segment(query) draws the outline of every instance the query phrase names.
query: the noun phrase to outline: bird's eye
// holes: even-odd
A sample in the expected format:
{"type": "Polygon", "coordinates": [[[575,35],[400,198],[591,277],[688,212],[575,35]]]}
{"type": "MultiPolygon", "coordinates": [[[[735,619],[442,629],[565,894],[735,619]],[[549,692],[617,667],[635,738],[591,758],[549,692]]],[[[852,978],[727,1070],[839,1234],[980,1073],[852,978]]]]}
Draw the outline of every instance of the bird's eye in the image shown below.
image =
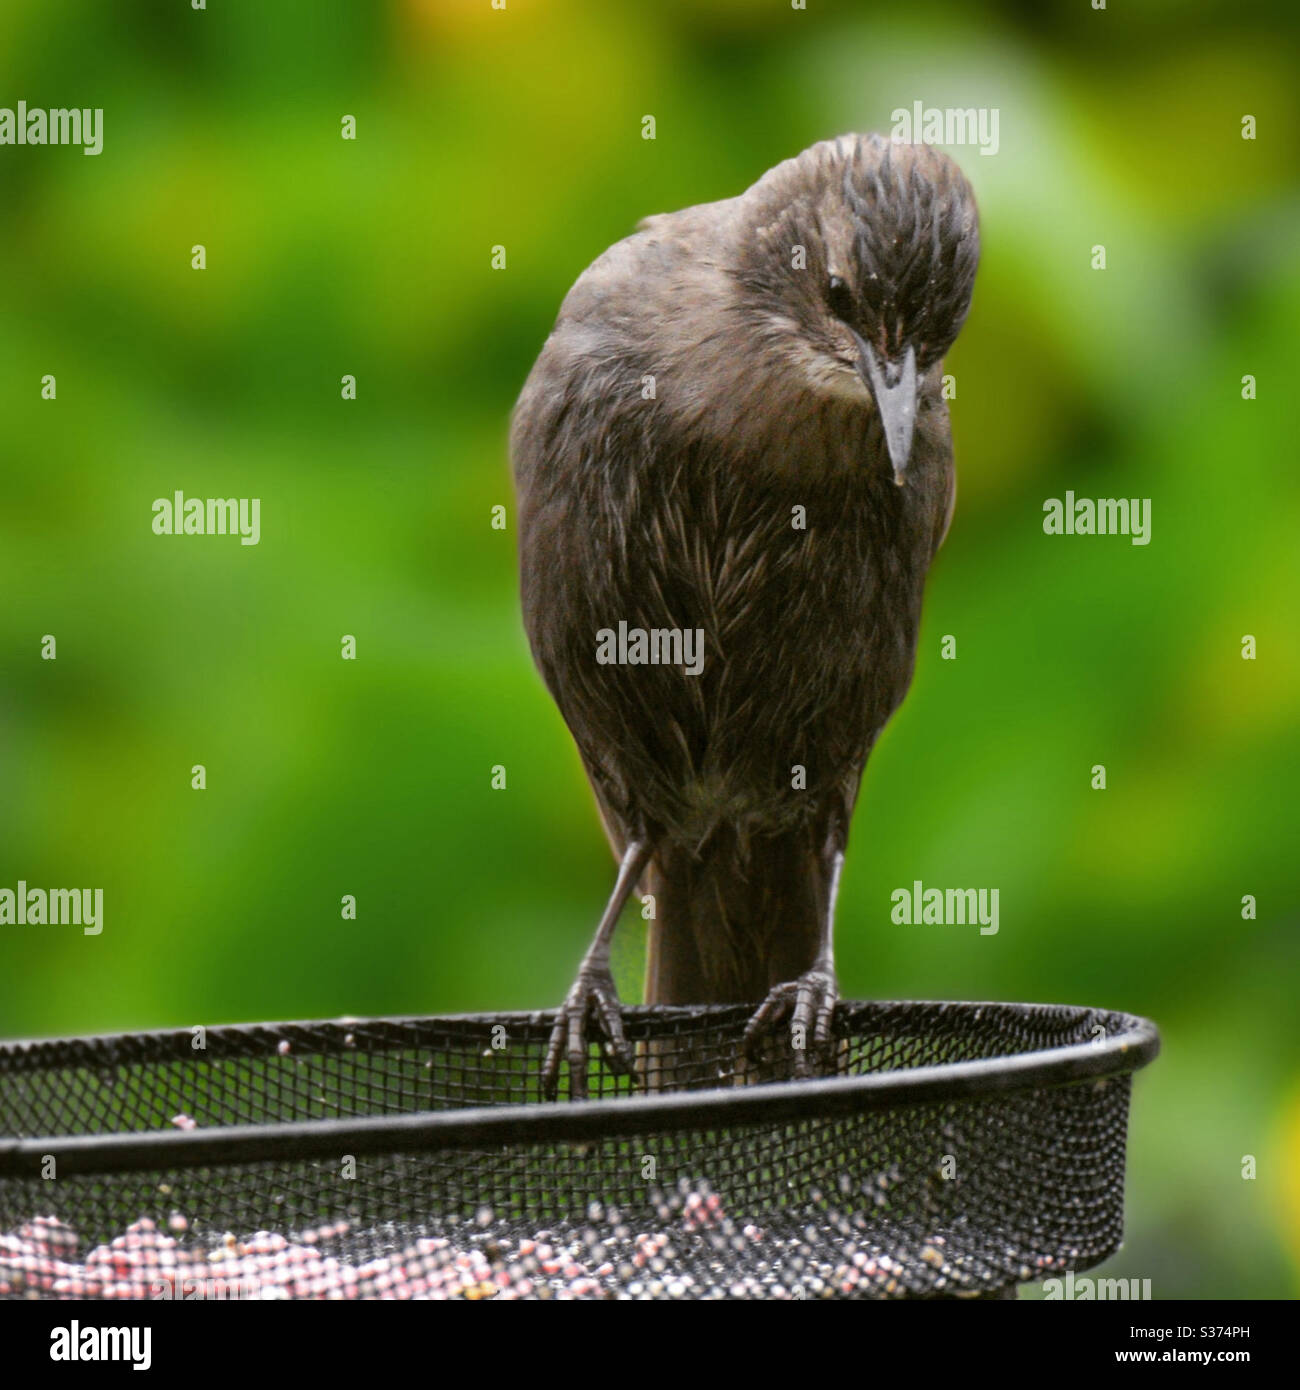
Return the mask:
{"type": "Polygon", "coordinates": [[[829,307],[834,315],[841,320],[845,320],[851,316],[854,308],[852,295],[846,282],[840,277],[836,275],[832,275],[829,280],[827,290],[829,307]]]}

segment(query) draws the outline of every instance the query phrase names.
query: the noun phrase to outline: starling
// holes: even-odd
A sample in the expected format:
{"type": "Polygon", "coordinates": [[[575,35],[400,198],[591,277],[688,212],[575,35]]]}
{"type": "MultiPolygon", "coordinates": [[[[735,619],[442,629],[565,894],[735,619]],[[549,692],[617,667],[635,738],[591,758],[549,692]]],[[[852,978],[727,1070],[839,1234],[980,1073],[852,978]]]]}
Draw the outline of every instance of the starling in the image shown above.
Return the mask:
{"type": "Polygon", "coordinates": [[[754,1003],[745,1051],[772,1045],[788,1023],[794,1073],[809,1076],[828,1055],[837,989],[833,953],[834,902],[854,805],[870,748],[911,684],[925,576],[949,524],[956,488],[942,365],[968,311],[980,247],[974,194],[954,162],[932,148],[854,134],[815,145],[772,169],[740,196],[650,218],[599,257],[576,281],[517,402],[510,439],[519,504],[522,609],[533,656],[579,750],[619,866],[614,889],[551,1036],[541,1084],[554,1097],[564,1061],[572,1097],[585,1096],[589,1045],[600,1036],[612,1068],[636,1076],[610,968],[610,943],[619,914],[635,888],[652,897],[645,998],[652,1004],[754,1003]]]}

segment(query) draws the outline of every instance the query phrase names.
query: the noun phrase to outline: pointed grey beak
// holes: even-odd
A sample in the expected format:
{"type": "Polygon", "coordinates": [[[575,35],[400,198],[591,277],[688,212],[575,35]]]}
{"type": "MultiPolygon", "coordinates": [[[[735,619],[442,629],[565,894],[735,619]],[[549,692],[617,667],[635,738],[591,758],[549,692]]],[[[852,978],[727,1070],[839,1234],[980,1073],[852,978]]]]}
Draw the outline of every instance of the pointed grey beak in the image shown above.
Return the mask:
{"type": "Polygon", "coordinates": [[[896,484],[903,485],[911,451],[917,403],[917,385],[915,353],[912,347],[908,347],[901,361],[887,360],[882,364],[872,347],[855,333],[861,360],[860,369],[871,390],[879,412],[896,484]]]}

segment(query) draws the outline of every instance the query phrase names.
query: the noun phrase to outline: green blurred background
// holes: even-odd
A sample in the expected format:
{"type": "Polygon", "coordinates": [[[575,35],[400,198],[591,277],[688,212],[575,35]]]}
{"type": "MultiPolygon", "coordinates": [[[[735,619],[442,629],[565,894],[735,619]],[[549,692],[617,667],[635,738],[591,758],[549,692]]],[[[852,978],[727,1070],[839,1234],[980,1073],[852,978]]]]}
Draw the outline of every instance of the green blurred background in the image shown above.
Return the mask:
{"type": "MultiPolygon", "coordinates": [[[[439,2],[138,4],[8,0],[0,11],[0,105],[103,106],[105,151],[0,147],[0,885],[103,886],[105,930],[0,927],[0,1035],[66,1034],[240,1020],[542,1007],[561,999],[611,881],[612,865],[574,750],[530,663],[517,614],[513,529],[490,530],[490,508],[509,501],[508,412],[571,281],[645,214],[736,194],[777,161],[841,131],[887,129],[896,106],[998,107],[1001,151],[954,150],[980,195],[984,256],[971,317],[950,362],[961,496],[930,584],[916,684],[870,764],[843,888],[838,957],[847,996],[1067,1001],[1133,1010],[1159,1021],[1166,1050],[1134,1087],[1128,1243],[1107,1272],[1152,1280],[1156,1297],[1296,1294],[1300,1282],[1300,1097],[1295,796],[1300,760],[1294,324],[1300,319],[1297,46],[1290,8],[1218,3],[849,5],[728,0],[439,2]],[[175,492],[262,498],[262,544],[154,536],[150,503],[175,492]],[[914,881],[1001,889],[1001,932],[892,926],[889,892],[914,881]],[[1041,504],[1065,493],[1152,498],[1153,542],[1044,536],[1041,504]],[[340,660],[341,635],[356,634],[358,660],[340,660]],[[938,659],[943,634],[957,636],[958,660],[938,659]]],[[[626,998],[639,988],[634,925],[619,963],[626,998]]]]}

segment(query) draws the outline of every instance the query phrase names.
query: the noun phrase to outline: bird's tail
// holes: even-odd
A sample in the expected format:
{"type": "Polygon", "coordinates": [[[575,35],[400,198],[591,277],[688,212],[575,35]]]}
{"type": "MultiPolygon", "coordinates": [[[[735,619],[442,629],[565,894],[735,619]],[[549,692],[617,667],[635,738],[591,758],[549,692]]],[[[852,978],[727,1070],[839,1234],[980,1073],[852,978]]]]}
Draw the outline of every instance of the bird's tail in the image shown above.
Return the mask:
{"type": "MultiPolygon", "coordinates": [[[[790,831],[741,843],[732,830],[717,833],[698,855],[676,848],[654,857],[643,886],[654,898],[647,963],[646,1000],[650,1004],[761,1003],[773,985],[795,979],[815,965],[829,885],[810,832],[790,831]]],[[[644,1060],[648,1087],[658,1089],[771,1079],[789,1074],[790,1050],[779,1038],[771,1041],[759,1068],[745,1066],[734,1044],[700,1047],[685,1055],[670,1042],[649,1050],[644,1060]]]]}

